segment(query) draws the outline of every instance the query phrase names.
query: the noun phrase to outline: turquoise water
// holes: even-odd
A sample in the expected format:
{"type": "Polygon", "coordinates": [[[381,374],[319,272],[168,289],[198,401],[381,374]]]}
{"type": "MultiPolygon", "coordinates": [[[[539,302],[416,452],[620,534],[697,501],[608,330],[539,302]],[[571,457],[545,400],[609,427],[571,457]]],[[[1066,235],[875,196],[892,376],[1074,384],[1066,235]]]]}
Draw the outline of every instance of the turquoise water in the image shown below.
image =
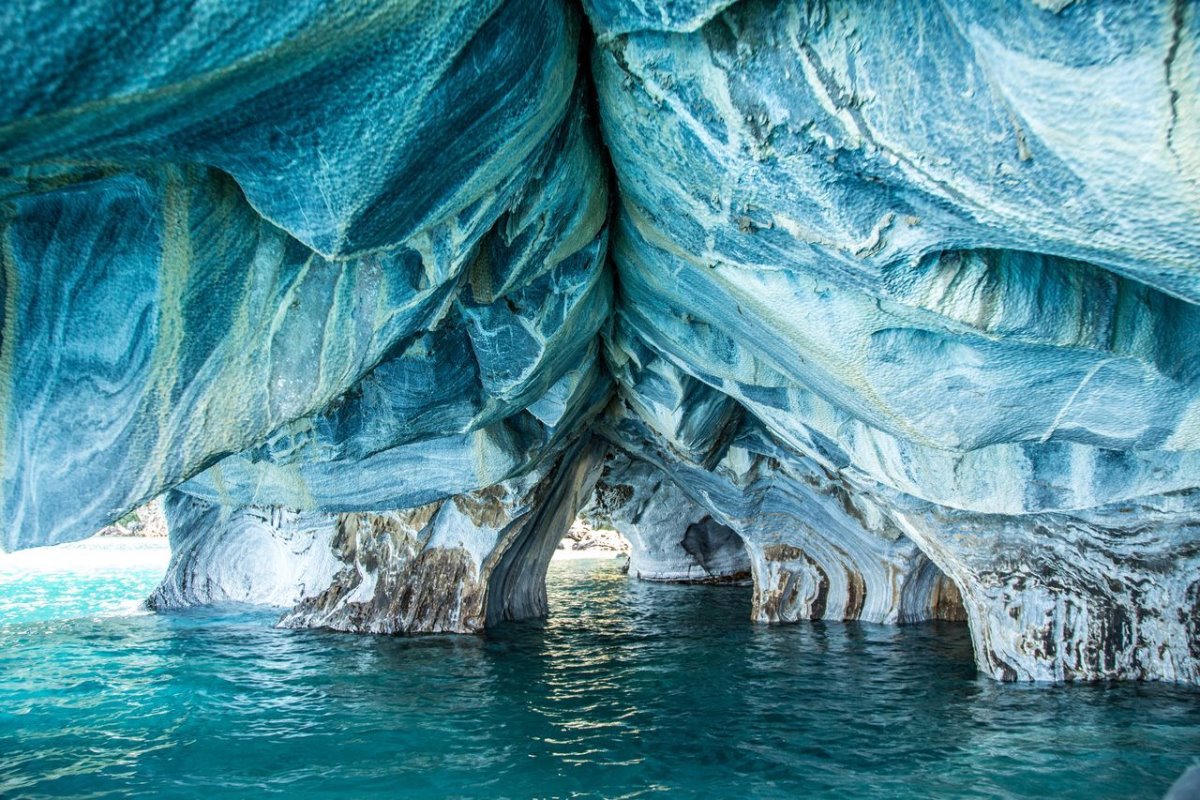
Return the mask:
{"type": "Polygon", "coordinates": [[[1170,686],[1050,687],[1002,686],[974,677],[968,632],[960,625],[932,624],[894,628],[857,624],[813,624],[768,628],[748,624],[749,589],[652,585],[629,581],[614,561],[556,562],[548,582],[553,616],[546,622],[508,625],[485,637],[386,638],[275,630],[272,614],[232,608],[165,615],[139,613],[135,602],[153,588],[166,557],[161,543],[97,543],[60,556],[0,556],[0,796],[147,797],[606,797],[1157,798],[1188,765],[1200,761],[1200,692],[1170,686]]]}

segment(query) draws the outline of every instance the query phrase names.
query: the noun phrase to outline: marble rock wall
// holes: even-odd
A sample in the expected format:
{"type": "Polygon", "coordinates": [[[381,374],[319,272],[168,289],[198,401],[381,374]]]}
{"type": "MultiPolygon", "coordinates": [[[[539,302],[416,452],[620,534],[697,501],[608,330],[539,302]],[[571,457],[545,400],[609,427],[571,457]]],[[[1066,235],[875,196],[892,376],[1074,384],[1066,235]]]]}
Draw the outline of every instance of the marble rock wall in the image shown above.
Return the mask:
{"type": "MultiPolygon", "coordinates": [[[[638,535],[675,544],[666,552],[691,568],[670,573],[660,567],[655,580],[691,580],[699,573],[687,561],[701,565],[707,540],[717,543],[708,557],[739,577],[748,572],[753,584],[752,618],[763,623],[793,622],[803,619],[856,620],[891,624],[932,619],[963,619],[957,589],[901,528],[887,507],[806,459],[794,456],[777,446],[753,419],[743,419],[711,470],[681,459],[657,434],[625,408],[614,406],[600,428],[624,452],[638,454],[631,467],[611,471],[600,480],[624,504],[608,515],[632,543],[638,535]]],[[[640,566],[638,545],[634,546],[630,573],[640,566]]],[[[671,562],[652,550],[652,565],[671,562]]],[[[714,569],[711,578],[724,574],[714,569]]]]}
{"type": "Polygon", "coordinates": [[[1200,16],[1189,3],[996,3],[710,2],[620,4],[594,0],[586,4],[599,40],[591,56],[603,130],[619,189],[611,249],[620,295],[606,353],[626,406],[607,434],[633,457],[653,461],[742,535],[754,564],[757,619],[852,617],[890,621],[966,614],[982,672],[1004,679],[1156,678],[1195,681],[1195,518],[1188,499],[1200,484],[1200,326],[1197,216],[1200,212],[1200,16]]]}
{"type": "Polygon", "coordinates": [[[966,616],[984,673],[1018,680],[1159,679],[1200,682],[1197,624],[1200,441],[1200,10],[1173,0],[951,0],[878,5],[852,0],[491,0],[299,2],[269,13],[251,3],[17,0],[0,11],[0,265],[0,545],[9,550],[81,538],[169,489],[175,560],[156,604],[259,600],[289,607],[288,623],[366,630],[460,630],[545,612],[541,581],[554,538],[599,485],[585,513],[618,526],[633,543],[632,571],[654,580],[753,580],[755,620],[854,619],[887,623],[966,616]]]}
{"type": "Polygon", "coordinates": [[[691,499],[663,470],[643,460],[630,458],[624,451],[616,450],[609,453],[588,505],[580,513],[595,526],[617,530],[630,545],[628,573],[638,580],[685,583],[740,583],[750,578],[750,561],[743,541],[736,531],[716,521],[705,507],[691,499]]]}
{"type": "Polygon", "coordinates": [[[586,438],[527,475],[411,508],[337,513],[319,511],[297,512],[279,506],[229,507],[173,490],[168,497],[167,509],[173,557],[163,582],[150,598],[150,606],[161,610],[216,603],[250,603],[284,608],[281,626],[367,633],[477,633],[490,623],[541,616],[546,613],[545,576],[553,550],[591,492],[605,446],[586,438]]]}
{"type": "MultiPolygon", "coordinates": [[[[3,543],[9,549],[82,538],[136,505],[240,452],[248,462],[327,465],[332,458],[379,458],[415,439],[456,435],[441,457],[482,448],[488,456],[465,459],[464,468],[495,483],[527,464],[535,427],[558,424],[580,386],[607,380],[594,366],[595,335],[611,309],[606,263],[608,176],[584,98],[591,91],[578,59],[580,14],[559,2],[299,4],[267,23],[250,4],[183,3],[167,11],[136,0],[71,5],[17,2],[0,9],[5,30],[0,88],[0,261],[5,299],[0,355],[0,413],[3,543]],[[522,426],[513,416],[546,417],[522,426]],[[122,47],[106,43],[117,30],[122,47]]],[[[333,504],[339,490],[321,494],[319,477],[287,477],[289,487],[318,497],[290,508],[333,504]]],[[[373,490],[342,485],[349,506],[373,490]]],[[[462,490],[433,477],[442,496],[462,490]]]]}
{"type": "Polygon", "coordinates": [[[1200,684],[1200,493],[1189,492],[1165,495],[1068,514],[1050,513],[1025,517],[983,516],[932,507],[901,515],[901,525],[963,589],[963,600],[969,616],[980,671],[1002,680],[1161,679],[1200,684]]]}

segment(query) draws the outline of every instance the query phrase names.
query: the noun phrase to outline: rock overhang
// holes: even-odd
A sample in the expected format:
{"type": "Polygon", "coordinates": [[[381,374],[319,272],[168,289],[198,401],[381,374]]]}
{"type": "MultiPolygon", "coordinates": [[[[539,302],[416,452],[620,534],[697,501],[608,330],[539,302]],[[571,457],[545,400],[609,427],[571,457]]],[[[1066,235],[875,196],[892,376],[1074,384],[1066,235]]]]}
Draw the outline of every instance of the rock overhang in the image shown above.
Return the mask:
{"type": "Polygon", "coordinates": [[[326,539],[344,566],[316,614],[311,587],[283,581],[308,614],[358,630],[473,629],[491,617],[486,581],[498,564],[512,616],[541,611],[535,586],[552,532],[584,504],[590,484],[629,486],[629,497],[596,513],[626,530],[649,574],[754,571],[757,619],[846,618],[893,622],[957,614],[959,593],[986,673],[1011,679],[1198,678],[1195,499],[1200,483],[1200,237],[1198,16],[1163,3],[1083,2],[1053,12],[1025,2],[875,8],[856,3],[711,2],[573,5],[547,2],[366,3],[344,11],[308,3],[250,27],[241,10],[130,14],[126,50],[99,55],[93,37],[130,8],[86,5],[60,21],[33,4],[6,12],[31,39],[12,43],[1,136],[5,310],[2,342],[5,546],[14,548],[82,537],[146,499],[174,487],[180,538],[268,542],[326,539]],[[482,492],[527,533],[504,535],[459,521],[403,526],[378,520],[482,492]],[[364,605],[362,554],[384,553],[407,577],[364,605]],[[695,538],[708,531],[731,530],[720,557],[696,560],[695,538]],[[470,596],[471,613],[420,608],[470,596]],[[592,434],[621,455],[600,464],[592,434]],[[455,560],[447,535],[481,557],[455,560]]]}

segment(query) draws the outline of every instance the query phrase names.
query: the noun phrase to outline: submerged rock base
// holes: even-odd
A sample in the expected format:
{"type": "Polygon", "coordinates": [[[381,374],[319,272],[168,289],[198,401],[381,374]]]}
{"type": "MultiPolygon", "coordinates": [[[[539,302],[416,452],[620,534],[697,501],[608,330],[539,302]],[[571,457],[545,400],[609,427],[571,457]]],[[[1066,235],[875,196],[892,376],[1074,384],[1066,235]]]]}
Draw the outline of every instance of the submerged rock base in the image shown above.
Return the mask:
{"type": "Polygon", "coordinates": [[[1046,514],[1023,517],[981,517],[938,510],[907,516],[905,528],[961,587],[980,670],[998,679],[1048,681],[1134,679],[1200,683],[1200,548],[1197,544],[1200,493],[1188,492],[1072,514],[1046,514]]]}
{"type": "Polygon", "coordinates": [[[281,626],[372,633],[479,632],[488,623],[545,615],[545,573],[554,549],[593,487],[604,447],[598,442],[583,441],[570,448],[551,467],[483,489],[406,510],[356,513],[292,512],[277,508],[226,507],[174,491],[166,504],[172,539],[172,560],[163,583],[148,600],[152,608],[165,609],[224,602],[292,606],[279,621],[281,626]]]}

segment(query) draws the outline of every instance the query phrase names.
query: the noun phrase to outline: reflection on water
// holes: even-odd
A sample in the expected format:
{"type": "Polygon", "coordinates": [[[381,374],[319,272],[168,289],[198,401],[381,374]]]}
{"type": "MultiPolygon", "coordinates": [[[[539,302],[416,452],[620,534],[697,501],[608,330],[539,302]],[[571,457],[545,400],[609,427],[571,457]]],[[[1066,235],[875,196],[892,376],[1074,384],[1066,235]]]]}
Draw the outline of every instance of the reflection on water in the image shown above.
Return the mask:
{"type": "Polygon", "coordinates": [[[766,629],[748,623],[748,588],[649,585],[627,580],[614,561],[555,563],[550,576],[551,619],[505,626],[484,637],[387,638],[276,630],[270,613],[226,608],[168,615],[97,616],[89,602],[110,603],[148,594],[161,569],[150,565],[121,577],[122,589],[111,589],[111,573],[76,574],[70,600],[51,619],[28,601],[54,593],[55,574],[14,576],[0,567],[0,795],[223,797],[278,794],[293,798],[364,795],[558,797],[673,796],[826,797],[1159,797],[1177,774],[1200,757],[1200,693],[1175,687],[1148,685],[1061,688],[1002,686],[975,677],[966,628],[946,623],[893,628],[854,624],[811,624],[766,629]]]}

